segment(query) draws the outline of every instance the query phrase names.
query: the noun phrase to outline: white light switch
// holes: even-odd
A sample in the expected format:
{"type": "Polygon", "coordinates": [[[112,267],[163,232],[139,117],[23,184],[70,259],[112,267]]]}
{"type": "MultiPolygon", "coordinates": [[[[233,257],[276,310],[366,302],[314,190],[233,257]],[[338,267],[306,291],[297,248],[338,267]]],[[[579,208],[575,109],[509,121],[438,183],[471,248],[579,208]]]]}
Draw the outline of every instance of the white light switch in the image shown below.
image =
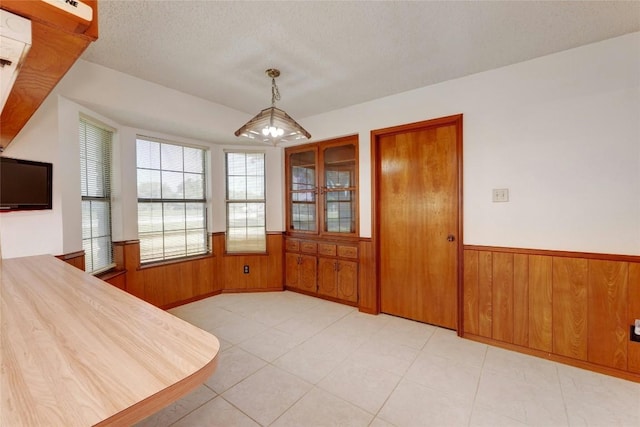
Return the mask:
{"type": "Polygon", "coordinates": [[[495,202],[508,202],[509,200],[509,189],[493,189],[492,192],[492,201],[495,202]]]}

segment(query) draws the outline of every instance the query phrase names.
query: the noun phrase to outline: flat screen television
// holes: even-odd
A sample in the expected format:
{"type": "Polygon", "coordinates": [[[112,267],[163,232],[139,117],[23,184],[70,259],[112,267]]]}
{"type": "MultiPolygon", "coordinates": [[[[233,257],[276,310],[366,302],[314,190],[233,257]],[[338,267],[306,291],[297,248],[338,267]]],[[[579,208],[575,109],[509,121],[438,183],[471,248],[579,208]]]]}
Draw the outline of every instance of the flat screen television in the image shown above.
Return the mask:
{"type": "Polygon", "coordinates": [[[0,157],[0,212],[23,210],[39,210],[52,209],[52,164],[48,163],[0,157]]]}

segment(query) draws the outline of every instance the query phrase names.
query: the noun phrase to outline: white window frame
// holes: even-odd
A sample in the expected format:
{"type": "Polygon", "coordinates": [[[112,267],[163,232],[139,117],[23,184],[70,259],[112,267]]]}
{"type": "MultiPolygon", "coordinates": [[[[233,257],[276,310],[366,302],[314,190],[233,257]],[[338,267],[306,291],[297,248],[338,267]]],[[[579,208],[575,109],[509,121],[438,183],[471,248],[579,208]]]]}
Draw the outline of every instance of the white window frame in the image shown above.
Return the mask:
{"type": "Polygon", "coordinates": [[[161,197],[140,197],[139,189],[137,193],[138,211],[138,236],[140,240],[140,258],[141,264],[145,264],[176,260],[205,255],[210,253],[207,222],[208,216],[207,185],[207,179],[209,175],[207,158],[208,154],[208,148],[141,135],[136,135],[136,153],[140,140],[153,143],[160,144],[160,154],[163,145],[200,150],[202,151],[203,173],[186,171],[183,160],[182,170],[163,169],[161,157],[159,168],[150,168],[140,167],[138,159],[136,159],[136,174],[138,175],[141,170],[158,171],[162,180],[163,172],[202,175],[202,198],[188,198],[183,194],[182,198],[161,197]],[[184,253],[176,255],[167,252],[167,235],[176,230],[167,230],[165,218],[166,209],[171,205],[184,204],[185,217],[183,230],[185,238],[184,253]],[[140,204],[147,204],[160,209],[163,217],[162,230],[150,231],[140,231],[140,204]],[[161,233],[162,243],[162,256],[153,256],[146,254],[143,241],[145,235],[149,236],[161,233]],[[202,227],[189,228],[187,216],[187,204],[197,204],[202,205],[202,227]],[[188,234],[190,230],[202,233],[202,240],[201,250],[189,251],[188,234]]]}
{"type": "MultiPolygon", "coordinates": [[[[266,237],[266,202],[267,198],[266,191],[266,153],[262,151],[236,150],[224,150],[225,176],[225,201],[226,219],[225,248],[227,253],[237,254],[240,253],[258,253],[263,254],[267,252],[266,237]],[[229,181],[230,176],[229,172],[228,157],[229,154],[240,154],[244,155],[253,154],[258,154],[262,155],[263,161],[263,166],[262,184],[263,182],[262,198],[230,198],[229,181]],[[244,218],[245,226],[241,227],[235,226],[231,228],[230,213],[233,205],[243,205],[262,205],[263,219],[262,225],[249,225],[247,217],[244,218]],[[244,232],[245,240],[239,239],[235,239],[231,236],[236,234],[236,230],[244,228],[244,232]],[[249,239],[249,235],[254,235],[251,230],[258,230],[263,230],[258,239],[249,239]]],[[[252,176],[245,173],[244,175],[235,175],[238,176],[252,176]]]]}
{"type": "Polygon", "coordinates": [[[81,169],[81,201],[82,219],[87,215],[86,207],[88,206],[88,215],[90,223],[96,218],[92,206],[95,203],[107,204],[107,222],[106,227],[95,227],[91,224],[87,230],[82,223],[82,243],[85,254],[85,271],[95,275],[115,267],[113,252],[112,229],[112,205],[111,200],[113,161],[113,148],[115,129],[80,113],[79,120],[79,137],[81,169]],[[101,170],[102,183],[101,188],[104,192],[100,195],[88,195],[89,169],[86,156],[82,155],[83,151],[82,147],[84,143],[86,153],[86,125],[99,129],[109,134],[107,145],[101,149],[102,155],[107,157],[106,161],[102,161],[100,166],[101,170]],[[98,240],[108,238],[107,262],[95,266],[97,259],[96,254],[99,250],[94,248],[99,247],[98,240]],[[106,234],[93,235],[96,228],[106,229],[106,234]]]}

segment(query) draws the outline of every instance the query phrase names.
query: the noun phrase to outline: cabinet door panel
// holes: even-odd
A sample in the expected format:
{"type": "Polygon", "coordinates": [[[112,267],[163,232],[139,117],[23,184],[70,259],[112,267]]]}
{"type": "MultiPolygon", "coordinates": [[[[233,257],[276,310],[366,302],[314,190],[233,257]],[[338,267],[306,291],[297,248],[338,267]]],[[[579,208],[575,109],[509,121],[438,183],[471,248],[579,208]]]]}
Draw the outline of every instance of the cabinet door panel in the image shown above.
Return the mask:
{"type": "Polygon", "coordinates": [[[357,263],[349,261],[339,261],[337,275],[338,289],[337,298],[353,302],[357,302],[358,298],[357,293],[357,263]]]}
{"type": "Polygon", "coordinates": [[[301,255],[300,257],[301,261],[299,267],[299,288],[311,292],[316,292],[317,288],[317,261],[316,257],[312,256],[301,255]]]}
{"type": "Polygon", "coordinates": [[[336,265],[337,261],[335,259],[323,258],[318,258],[318,293],[327,296],[337,297],[336,265]]]}
{"type": "Polygon", "coordinates": [[[292,253],[286,253],[285,258],[285,285],[289,287],[299,288],[298,272],[299,268],[298,263],[298,254],[292,253]]]}

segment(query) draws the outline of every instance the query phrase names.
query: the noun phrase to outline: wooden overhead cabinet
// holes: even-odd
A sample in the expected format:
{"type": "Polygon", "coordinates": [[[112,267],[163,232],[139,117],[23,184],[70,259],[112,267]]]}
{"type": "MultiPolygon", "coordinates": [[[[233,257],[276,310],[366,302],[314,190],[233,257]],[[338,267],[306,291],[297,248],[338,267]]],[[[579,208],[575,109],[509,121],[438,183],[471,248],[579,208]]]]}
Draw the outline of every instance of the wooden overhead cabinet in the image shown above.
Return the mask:
{"type": "Polygon", "coordinates": [[[32,45],[20,69],[15,82],[0,116],[0,151],[4,150],[21,130],[51,91],[90,44],[98,38],[98,13],[97,0],[87,0],[68,2],[61,0],[40,1],[2,0],[0,8],[30,20],[32,31],[32,45]]]}

